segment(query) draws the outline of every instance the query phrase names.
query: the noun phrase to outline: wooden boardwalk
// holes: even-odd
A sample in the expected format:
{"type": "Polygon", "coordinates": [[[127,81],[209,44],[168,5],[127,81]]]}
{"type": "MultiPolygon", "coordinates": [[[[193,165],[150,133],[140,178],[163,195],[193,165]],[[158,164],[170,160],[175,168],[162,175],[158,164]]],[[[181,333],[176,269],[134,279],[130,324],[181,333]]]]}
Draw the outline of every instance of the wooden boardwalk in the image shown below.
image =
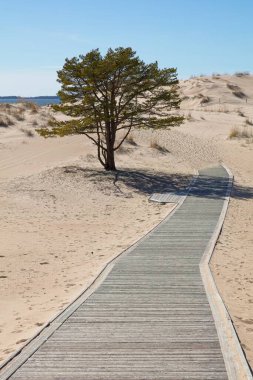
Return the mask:
{"type": "Polygon", "coordinates": [[[228,173],[221,167],[201,171],[184,203],[168,218],[131,250],[120,257],[109,274],[95,291],[53,332],[15,373],[2,378],[16,380],[187,380],[223,380],[228,379],[214,322],[199,271],[199,263],[214,230],[221,212],[228,183],[228,173]]]}

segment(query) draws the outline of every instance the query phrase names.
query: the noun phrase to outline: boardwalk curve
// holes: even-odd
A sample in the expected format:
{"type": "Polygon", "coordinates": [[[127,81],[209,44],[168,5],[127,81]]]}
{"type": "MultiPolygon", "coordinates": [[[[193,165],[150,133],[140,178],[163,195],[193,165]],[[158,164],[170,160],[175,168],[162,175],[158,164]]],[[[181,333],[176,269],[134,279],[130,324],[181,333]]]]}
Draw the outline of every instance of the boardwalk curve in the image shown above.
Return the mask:
{"type": "MultiPolygon", "coordinates": [[[[104,272],[95,290],[91,289],[68,308],[60,315],[5,368],[0,377],[1,380],[89,380],[215,380],[236,379],[236,372],[230,371],[225,366],[216,328],[220,329],[219,318],[215,317],[216,327],[201,277],[202,273],[207,291],[210,278],[204,279],[206,275],[202,255],[209,248],[223,212],[230,180],[229,173],[221,166],[201,171],[199,176],[195,181],[185,201],[161,224],[131,249],[124,254],[104,272]],[[201,274],[199,267],[201,261],[201,274]]],[[[214,313],[219,314],[211,296],[210,301],[214,313]]]]}

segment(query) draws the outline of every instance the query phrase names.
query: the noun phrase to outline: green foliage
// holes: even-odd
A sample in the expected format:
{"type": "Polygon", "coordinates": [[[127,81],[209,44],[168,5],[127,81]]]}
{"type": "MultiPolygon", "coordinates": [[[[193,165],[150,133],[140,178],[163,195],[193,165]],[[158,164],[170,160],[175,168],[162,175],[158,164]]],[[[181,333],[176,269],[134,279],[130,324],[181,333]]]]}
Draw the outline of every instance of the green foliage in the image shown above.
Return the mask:
{"type": "Polygon", "coordinates": [[[98,49],[91,51],[85,55],[66,60],[62,70],[58,71],[58,80],[61,84],[61,89],[58,94],[61,101],[60,105],[55,105],[54,109],[61,112],[70,117],[68,121],[51,121],[48,127],[37,130],[43,137],[63,136],[77,134],[84,134],[96,144],[98,149],[98,159],[107,170],[115,170],[114,151],[118,149],[133,128],[149,128],[156,129],[179,125],[183,122],[183,117],[171,114],[171,110],[179,108],[180,100],[178,93],[178,84],[176,68],[159,69],[157,63],[146,64],[137,57],[135,52],[130,48],[121,48],[109,49],[103,58],[98,49]],[[116,144],[116,132],[122,129],[125,133],[120,143],[116,144]]]}

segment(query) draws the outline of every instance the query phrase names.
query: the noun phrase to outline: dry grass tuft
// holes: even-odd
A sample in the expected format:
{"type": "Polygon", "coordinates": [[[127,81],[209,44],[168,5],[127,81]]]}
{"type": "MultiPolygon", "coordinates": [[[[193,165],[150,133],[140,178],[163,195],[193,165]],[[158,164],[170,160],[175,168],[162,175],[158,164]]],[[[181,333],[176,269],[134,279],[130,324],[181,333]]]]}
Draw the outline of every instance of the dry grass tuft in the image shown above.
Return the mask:
{"type": "Polygon", "coordinates": [[[253,138],[253,129],[250,127],[249,129],[246,124],[242,129],[241,129],[237,127],[233,127],[230,132],[229,137],[230,139],[237,138],[244,138],[249,139],[253,138]]]}
{"type": "Polygon", "coordinates": [[[233,127],[230,132],[229,136],[229,140],[230,139],[234,138],[239,137],[239,133],[240,133],[238,128],[237,127],[233,127]]]}
{"type": "Polygon", "coordinates": [[[246,125],[253,126],[253,124],[252,120],[250,120],[247,118],[245,122],[246,125]]]}
{"type": "Polygon", "coordinates": [[[129,134],[131,135],[128,135],[127,139],[126,137],[126,142],[131,145],[136,146],[137,146],[137,144],[134,139],[133,135],[129,134]]]}
{"type": "Polygon", "coordinates": [[[21,108],[15,108],[17,107],[14,108],[9,110],[9,115],[10,115],[16,119],[18,121],[24,121],[25,119],[24,110],[21,108]]]}
{"type": "Polygon", "coordinates": [[[230,90],[235,91],[241,90],[239,86],[236,85],[231,83],[227,83],[227,86],[230,90]]]}
{"type": "Polygon", "coordinates": [[[6,128],[15,124],[10,117],[6,116],[2,116],[1,114],[0,119],[0,127],[2,127],[6,128]]]}
{"type": "Polygon", "coordinates": [[[206,104],[210,102],[211,99],[209,98],[211,97],[205,96],[201,99],[200,104],[203,105],[201,104],[206,104]]]}
{"type": "Polygon", "coordinates": [[[245,117],[245,114],[240,110],[238,110],[238,115],[242,117],[245,117]]]}
{"type": "Polygon", "coordinates": [[[163,146],[158,143],[156,139],[152,138],[154,139],[151,139],[150,144],[150,148],[158,150],[159,152],[164,154],[169,152],[166,147],[163,146]]]}
{"type": "Polygon", "coordinates": [[[9,113],[9,111],[12,107],[13,109],[13,106],[7,103],[4,103],[0,104],[0,111],[2,112],[9,113]]]}
{"type": "Polygon", "coordinates": [[[32,114],[37,114],[39,111],[39,106],[36,104],[32,102],[26,102],[28,103],[24,103],[26,109],[30,110],[32,114]]]}
{"type": "Polygon", "coordinates": [[[246,98],[246,94],[244,93],[243,92],[240,87],[236,85],[231,83],[227,83],[227,87],[232,91],[233,95],[241,99],[246,98]]]}
{"type": "Polygon", "coordinates": [[[241,99],[247,98],[246,97],[245,93],[241,92],[243,91],[233,91],[233,95],[241,99]]]}

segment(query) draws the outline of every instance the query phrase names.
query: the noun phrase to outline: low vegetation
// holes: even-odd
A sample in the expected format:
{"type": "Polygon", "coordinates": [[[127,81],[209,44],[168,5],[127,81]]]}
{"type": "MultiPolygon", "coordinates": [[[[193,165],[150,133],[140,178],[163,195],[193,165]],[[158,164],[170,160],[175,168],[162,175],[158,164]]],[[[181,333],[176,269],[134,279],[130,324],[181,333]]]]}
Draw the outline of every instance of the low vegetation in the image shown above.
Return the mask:
{"type": "Polygon", "coordinates": [[[155,149],[161,153],[163,153],[164,154],[169,152],[166,147],[163,146],[159,143],[158,142],[156,138],[152,138],[150,142],[150,148],[155,149]]]}
{"type": "Polygon", "coordinates": [[[6,128],[15,124],[11,118],[7,116],[2,116],[1,114],[0,119],[0,127],[2,127],[6,128]]]}
{"type": "Polygon", "coordinates": [[[40,109],[38,105],[32,102],[27,102],[25,103],[24,104],[24,108],[28,109],[32,114],[37,114],[39,112],[39,108],[40,109]]]}
{"type": "Polygon", "coordinates": [[[246,125],[253,126],[253,124],[252,120],[250,120],[247,118],[245,122],[246,125]]]}
{"type": "Polygon", "coordinates": [[[132,134],[128,135],[128,137],[126,138],[126,142],[131,145],[136,146],[137,146],[137,143],[136,143],[132,134]]]}
{"type": "Polygon", "coordinates": [[[242,117],[245,117],[245,114],[240,110],[238,110],[238,115],[242,117]]]}
{"type": "Polygon", "coordinates": [[[240,87],[236,85],[231,83],[227,83],[227,87],[232,91],[233,95],[241,99],[245,98],[247,97],[245,93],[242,91],[240,87]]]}
{"type": "Polygon", "coordinates": [[[23,132],[25,136],[30,137],[30,138],[35,136],[35,129],[39,126],[47,128],[48,122],[54,120],[51,115],[50,111],[46,114],[44,113],[43,108],[31,102],[19,102],[21,103],[10,104],[6,103],[0,104],[0,128],[7,128],[14,125],[16,126],[18,131],[23,132]]]}
{"type": "Polygon", "coordinates": [[[249,129],[246,124],[245,126],[241,127],[242,128],[237,127],[233,127],[230,132],[229,137],[230,139],[237,138],[244,138],[249,139],[253,138],[253,129],[250,127],[249,129]]]}
{"type": "Polygon", "coordinates": [[[11,115],[16,118],[17,121],[24,121],[25,119],[24,110],[20,108],[21,109],[16,109],[12,111],[11,115]]]}
{"type": "Polygon", "coordinates": [[[241,99],[245,99],[246,98],[246,94],[241,91],[233,91],[233,95],[241,99]]]}
{"type": "Polygon", "coordinates": [[[235,138],[239,136],[239,131],[238,127],[233,127],[230,132],[229,137],[230,139],[235,138]]]}
{"type": "Polygon", "coordinates": [[[202,104],[206,104],[209,103],[211,99],[209,98],[211,97],[205,96],[204,95],[200,102],[201,106],[202,104]]]}

